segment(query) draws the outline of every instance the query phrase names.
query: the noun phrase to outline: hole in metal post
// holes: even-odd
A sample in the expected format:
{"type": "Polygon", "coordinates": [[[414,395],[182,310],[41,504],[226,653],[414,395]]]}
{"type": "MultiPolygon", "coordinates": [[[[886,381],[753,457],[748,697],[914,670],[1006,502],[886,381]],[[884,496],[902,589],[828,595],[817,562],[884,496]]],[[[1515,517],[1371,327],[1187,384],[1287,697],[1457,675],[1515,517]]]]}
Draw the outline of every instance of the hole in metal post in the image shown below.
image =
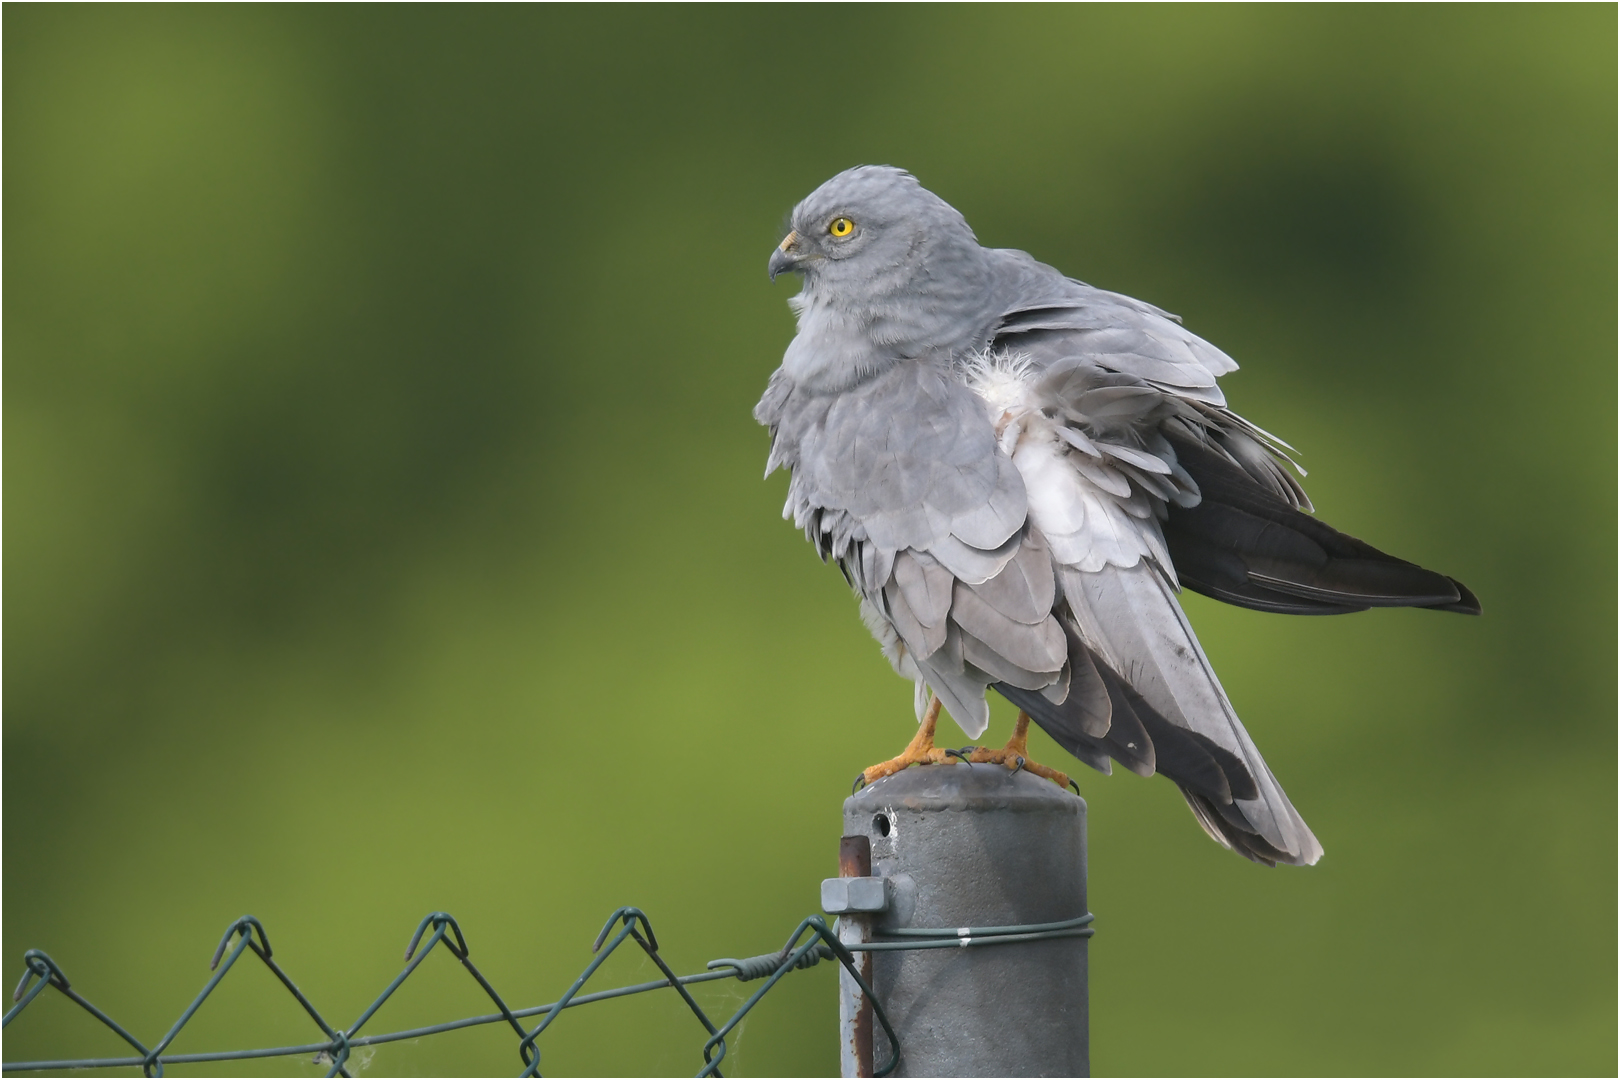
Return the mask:
{"type": "Polygon", "coordinates": [[[879,814],[874,817],[873,822],[874,827],[879,835],[886,838],[890,834],[891,828],[891,824],[887,815],[879,814]]]}

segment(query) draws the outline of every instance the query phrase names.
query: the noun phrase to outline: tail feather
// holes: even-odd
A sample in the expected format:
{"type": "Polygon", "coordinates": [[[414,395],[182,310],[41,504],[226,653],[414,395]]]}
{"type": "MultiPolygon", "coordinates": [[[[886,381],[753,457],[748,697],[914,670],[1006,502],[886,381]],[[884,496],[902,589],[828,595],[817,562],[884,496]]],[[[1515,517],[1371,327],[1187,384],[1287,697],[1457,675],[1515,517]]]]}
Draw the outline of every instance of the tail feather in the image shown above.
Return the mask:
{"type": "Polygon", "coordinates": [[[1114,673],[1087,656],[1084,645],[1075,640],[1076,654],[1105,679],[1111,696],[1113,723],[1100,738],[1081,729],[1068,702],[1056,705],[1039,694],[1006,684],[996,684],[995,689],[1030,715],[1052,738],[1079,760],[1108,775],[1112,758],[1144,776],[1157,772],[1176,782],[1199,824],[1217,843],[1265,865],[1300,861],[1270,844],[1256,833],[1233,800],[1257,798],[1258,787],[1242,760],[1206,737],[1166,721],[1114,673]]]}
{"type": "Polygon", "coordinates": [[[1122,699],[1153,743],[1158,770],[1171,777],[1210,812],[1199,819],[1234,848],[1272,860],[1306,865],[1319,859],[1323,849],[1271,773],[1235,713],[1164,577],[1151,564],[1141,562],[1130,568],[1106,567],[1098,571],[1061,570],[1061,581],[1080,641],[1089,649],[1104,680],[1117,676],[1119,693],[1110,692],[1117,725],[1122,699]],[[1212,779],[1217,775],[1226,779],[1226,792],[1212,779]],[[1252,839],[1232,838],[1238,832],[1252,839]]]}
{"type": "Polygon", "coordinates": [[[1202,796],[1183,787],[1181,791],[1199,824],[1210,837],[1223,846],[1253,861],[1274,867],[1277,862],[1294,863],[1300,861],[1274,847],[1252,831],[1233,823],[1228,816],[1202,796]]]}

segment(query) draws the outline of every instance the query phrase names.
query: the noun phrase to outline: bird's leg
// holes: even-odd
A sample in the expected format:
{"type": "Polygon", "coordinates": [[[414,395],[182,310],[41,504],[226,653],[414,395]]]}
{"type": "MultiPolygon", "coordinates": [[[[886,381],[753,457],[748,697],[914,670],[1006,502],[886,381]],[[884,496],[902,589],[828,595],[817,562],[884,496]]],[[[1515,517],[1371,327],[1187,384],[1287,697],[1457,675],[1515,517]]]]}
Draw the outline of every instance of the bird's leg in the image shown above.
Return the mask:
{"type": "Polygon", "coordinates": [[[927,707],[917,734],[899,756],[867,768],[862,773],[861,780],[869,784],[900,771],[912,764],[943,763],[949,760],[951,755],[949,751],[934,746],[934,738],[941,702],[937,697],[932,697],[927,707]]]}
{"type": "Polygon", "coordinates": [[[1027,739],[1030,715],[1020,710],[1013,735],[1005,747],[998,750],[978,747],[967,759],[972,763],[986,763],[1003,764],[1015,772],[1021,769],[1050,780],[1062,787],[1068,787],[1071,781],[1066,774],[1028,760],[1027,739]]]}

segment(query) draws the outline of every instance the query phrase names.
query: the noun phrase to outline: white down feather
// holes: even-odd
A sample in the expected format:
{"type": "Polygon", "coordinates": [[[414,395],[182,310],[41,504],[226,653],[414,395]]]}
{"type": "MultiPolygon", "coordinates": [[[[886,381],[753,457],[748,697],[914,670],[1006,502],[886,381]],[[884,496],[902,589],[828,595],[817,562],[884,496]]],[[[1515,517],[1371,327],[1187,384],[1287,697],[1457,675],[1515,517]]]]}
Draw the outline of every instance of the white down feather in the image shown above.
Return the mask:
{"type": "MultiPolygon", "coordinates": [[[[1098,448],[1089,438],[1046,414],[1033,392],[1038,370],[1019,354],[983,352],[971,356],[957,365],[964,383],[984,401],[1002,450],[1012,458],[1025,484],[1031,522],[1048,541],[1055,563],[1092,573],[1106,566],[1130,568],[1146,557],[1157,562],[1162,571],[1174,577],[1157,522],[1145,497],[1132,489],[1129,478],[1113,464],[1106,447],[1098,448]]],[[[1150,457],[1133,449],[1134,457],[1150,457]]]]}

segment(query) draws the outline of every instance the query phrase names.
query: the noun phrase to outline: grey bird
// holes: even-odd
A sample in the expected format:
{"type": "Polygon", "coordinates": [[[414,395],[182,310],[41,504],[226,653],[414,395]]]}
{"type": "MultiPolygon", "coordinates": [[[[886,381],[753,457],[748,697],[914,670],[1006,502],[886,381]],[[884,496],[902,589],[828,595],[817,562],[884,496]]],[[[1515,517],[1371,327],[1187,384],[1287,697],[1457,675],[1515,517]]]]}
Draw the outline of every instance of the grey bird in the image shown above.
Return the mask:
{"type": "Polygon", "coordinates": [[[1273,776],[1240,722],[1176,598],[1182,587],[1247,608],[1290,614],[1329,614],[1403,605],[1478,615],[1480,603],[1459,581],[1390,556],[1315,519],[1286,444],[1229,410],[1216,380],[1238,365],[1153,305],[1086,285],[1018,250],[982,248],[961,214],[900,168],[864,165],[838,174],[801,201],[767,269],[801,274],[796,332],[754,413],[772,437],[766,475],[785,467],[791,476],[784,513],[843,573],[859,598],[861,615],[897,672],[915,682],[919,734],[900,756],[863,771],[867,783],[917,763],[990,761],[1067,783],[1065,774],[1029,761],[1024,742],[1031,719],[1081,762],[1108,774],[1114,760],[1143,777],[1159,772],[1177,784],[1200,825],[1218,843],[1260,863],[1313,864],[1323,849],[1273,776]],[[932,745],[940,705],[976,740],[988,726],[987,689],[994,689],[1021,710],[1013,738],[1000,750],[947,751],[932,745]]]}

